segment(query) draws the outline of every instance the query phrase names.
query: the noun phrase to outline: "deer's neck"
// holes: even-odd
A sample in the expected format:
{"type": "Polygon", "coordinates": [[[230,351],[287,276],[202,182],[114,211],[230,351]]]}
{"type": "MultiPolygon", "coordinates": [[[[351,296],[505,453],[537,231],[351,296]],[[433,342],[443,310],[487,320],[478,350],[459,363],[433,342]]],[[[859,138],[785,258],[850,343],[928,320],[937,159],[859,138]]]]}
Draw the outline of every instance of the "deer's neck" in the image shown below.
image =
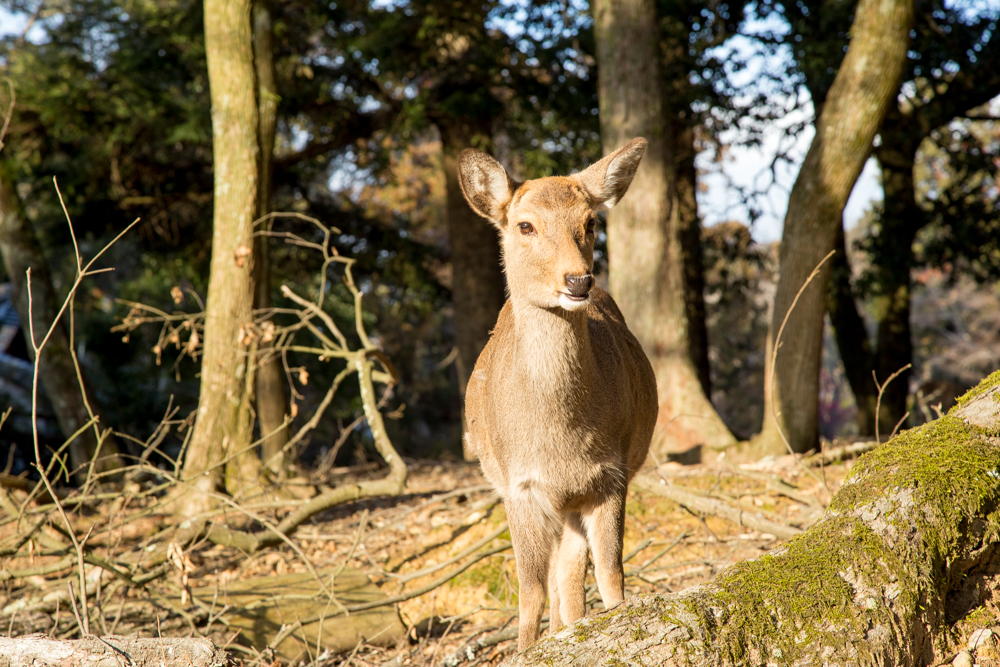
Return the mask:
{"type": "Polygon", "coordinates": [[[549,396],[562,396],[565,401],[584,396],[578,388],[589,386],[594,372],[594,362],[588,330],[586,310],[569,312],[559,308],[546,309],[514,302],[513,306],[515,331],[515,351],[514,362],[530,385],[526,390],[542,392],[549,396]]]}

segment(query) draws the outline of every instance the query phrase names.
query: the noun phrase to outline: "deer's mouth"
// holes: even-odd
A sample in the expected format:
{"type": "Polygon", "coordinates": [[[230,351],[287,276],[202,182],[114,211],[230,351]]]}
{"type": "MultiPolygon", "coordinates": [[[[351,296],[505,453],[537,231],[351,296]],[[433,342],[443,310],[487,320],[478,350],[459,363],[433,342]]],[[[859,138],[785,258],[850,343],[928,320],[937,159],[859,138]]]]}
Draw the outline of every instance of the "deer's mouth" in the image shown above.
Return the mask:
{"type": "Polygon", "coordinates": [[[590,300],[590,296],[589,292],[582,294],[574,294],[567,292],[559,292],[558,302],[560,307],[568,311],[574,311],[586,307],[590,300]]]}

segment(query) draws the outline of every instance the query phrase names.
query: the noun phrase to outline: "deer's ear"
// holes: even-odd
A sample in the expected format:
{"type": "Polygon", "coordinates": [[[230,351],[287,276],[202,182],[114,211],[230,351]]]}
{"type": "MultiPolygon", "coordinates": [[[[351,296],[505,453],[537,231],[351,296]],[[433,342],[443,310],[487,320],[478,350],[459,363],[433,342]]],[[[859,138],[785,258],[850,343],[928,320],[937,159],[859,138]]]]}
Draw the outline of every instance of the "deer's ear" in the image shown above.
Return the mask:
{"type": "Polygon", "coordinates": [[[471,208],[479,215],[486,218],[498,226],[502,225],[505,215],[517,185],[509,176],[502,165],[486,153],[472,149],[465,149],[458,157],[458,180],[463,193],[471,208]]]}
{"type": "Polygon", "coordinates": [[[636,138],[575,176],[594,200],[596,205],[611,208],[620,201],[628,189],[647,147],[647,141],[642,138],[636,138]]]}

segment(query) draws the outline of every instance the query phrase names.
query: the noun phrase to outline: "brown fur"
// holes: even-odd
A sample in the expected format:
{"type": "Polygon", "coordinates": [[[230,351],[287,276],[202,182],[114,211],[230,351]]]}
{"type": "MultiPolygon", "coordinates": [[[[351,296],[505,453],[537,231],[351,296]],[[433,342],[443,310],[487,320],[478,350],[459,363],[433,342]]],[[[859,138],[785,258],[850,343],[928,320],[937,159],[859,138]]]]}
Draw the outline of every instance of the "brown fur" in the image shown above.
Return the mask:
{"type": "Polygon", "coordinates": [[[479,151],[465,150],[459,160],[459,180],[471,207],[499,227],[510,297],[501,312],[491,338],[479,358],[466,391],[467,444],[479,458],[485,474],[505,500],[515,554],[520,590],[519,651],[537,640],[547,592],[551,599],[550,619],[553,630],[584,615],[584,583],[588,546],[592,552],[599,589],[607,609],[621,603],[624,598],[622,556],[625,496],[628,483],[645,460],[657,414],[656,382],[649,362],[610,295],[595,287],[583,303],[567,295],[568,276],[586,276],[592,272],[594,235],[587,227],[598,208],[613,206],[626,191],[646,146],[639,138],[581,173],[570,177],[552,177],[516,184],[496,161],[479,151]],[[522,233],[520,223],[531,223],[533,234],[522,233]]]}

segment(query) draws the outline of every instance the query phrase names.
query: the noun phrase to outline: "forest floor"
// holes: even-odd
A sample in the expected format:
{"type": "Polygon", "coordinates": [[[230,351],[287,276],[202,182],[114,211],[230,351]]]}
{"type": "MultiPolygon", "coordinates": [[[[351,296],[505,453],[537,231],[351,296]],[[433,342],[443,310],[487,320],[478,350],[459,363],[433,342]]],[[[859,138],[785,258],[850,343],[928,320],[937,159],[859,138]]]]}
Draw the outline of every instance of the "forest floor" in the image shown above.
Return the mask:
{"type": "MultiPolygon", "coordinates": [[[[288,642],[277,654],[266,646],[275,639],[241,632],[231,616],[238,602],[227,602],[226,590],[238,582],[279,582],[293,573],[364,572],[386,597],[425,592],[399,603],[396,636],[361,640],[336,652],[302,644],[291,627],[291,642],[302,649],[302,661],[316,665],[494,665],[516,649],[517,582],[503,505],[491,491],[476,464],[448,462],[411,462],[406,495],[364,500],[329,509],[299,528],[286,544],[250,555],[203,540],[182,549],[177,546],[161,576],[139,587],[125,584],[95,564],[84,565],[91,609],[89,621],[92,633],[157,637],[206,636],[247,665],[289,664],[288,642]],[[216,591],[207,599],[197,591],[216,591]]],[[[625,545],[626,593],[675,592],[706,581],[731,563],[765,554],[780,542],[775,535],[757,531],[716,516],[699,514],[664,498],[633,488],[627,503],[625,545]]],[[[720,501],[751,515],[803,530],[816,520],[851,466],[851,461],[813,468],[789,456],[738,466],[711,452],[706,462],[688,466],[672,462],[644,471],[662,483],[720,501]]],[[[81,635],[81,620],[70,599],[69,585],[79,580],[74,552],[50,543],[60,531],[56,519],[11,553],[2,550],[37,517],[30,504],[20,524],[10,516],[0,520],[0,632],[15,637],[36,632],[64,639],[81,635]]],[[[157,513],[152,494],[145,499],[117,500],[78,505],[70,517],[77,535],[85,535],[87,552],[110,563],[123,563],[167,538],[177,520],[157,513]]],[[[371,467],[367,470],[335,469],[313,483],[336,486],[385,474],[371,467]]],[[[588,609],[602,609],[591,572],[588,578],[588,609]]],[[[273,506],[258,510],[279,519],[287,509],[273,506]]],[[[26,495],[8,489],[9,498],[20,504],[26,495]]],[[[341,628],[355,621],[338,615],[341,628]]],[[[318,585],[309,597],[323,598],[318,585]]],[[[381,610],[396,617],[391,603],[381,610]]],[[[282,618],[287,631],[292,619],[282,618]]]]}

